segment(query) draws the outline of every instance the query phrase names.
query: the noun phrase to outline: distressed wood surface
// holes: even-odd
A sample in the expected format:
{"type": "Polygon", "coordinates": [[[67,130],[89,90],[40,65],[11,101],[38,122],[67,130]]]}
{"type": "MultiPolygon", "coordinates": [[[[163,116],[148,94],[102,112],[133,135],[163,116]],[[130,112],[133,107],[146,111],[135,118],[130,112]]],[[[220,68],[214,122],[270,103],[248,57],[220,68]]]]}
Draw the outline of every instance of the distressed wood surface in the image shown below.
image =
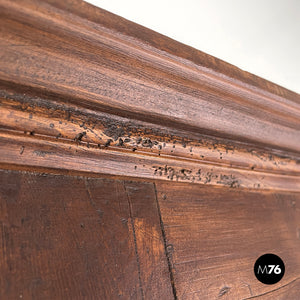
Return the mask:
{"type": "Polygon", "coordinates": [[[297,300],[300,293],[300,212],[300,98],[298,94],[235,67],[227,63],[79,0],[0,0],[0,219],[2,234],[0,238],[0,299],[286,299],[297,300]],[[253,273],[253,264],[258,257],[267,252],[276,252],[286,264],[286,275],[275,286],[266,286],[257,281],[253,273]]]}
{"type": "Polygon", "coordinates": [[[280,287],[279,288],[269,292],[267,292],[259,296],[255,296],[244,299],[245,300],[251,299],[264,300],[271,300],[275,299],[277,300],[294,299],[298,299],[299,297],[300,286],[299,279],[295,279],[295,280],[291,282],[284,286],[280,287]]]}
{"type": "Polygon", "coordinates": [[[54,95],[62,102],[108,112],[136,119],[150,121],[155,124],[180,128],[201,133],[247,141],[275,148],[299,152],[299,95],[242,71],[221,61],[147,30],[142,27],[114,16],[99,9],[91,9],[90,5],[79,1],[10,1],[1,0],[1,66],[0,79],[4,84],[29,86],[40,95],[54,95]],[[153,40],[162,47],[153,47],[153,40]],[[190,52],[189,57],[185,57],[188,48],[190,52]],[[140,31],[139,39],[134,33],[140,31]],[[170,49],[163,46],[169,42],[170,49]],[[123,28],[116,32],[116,26],[123,28]],[[141,38],[143,31],[145,36],[141,38]]]}
{"type": "Polygon", "coordinates": [[[20,296],[24,299],[80,299],[85,298],[108,299],[293,299],[299,294],[300,246],[300,226],[299,193],[268,192],[262,193],[180,183],[166,184],[161,181],[151,182],[142,182],[104,178],[93,178],[63,175],[53,175],[14,171],[0,171],[1,239],[2,250],[0,260],[0,291],[2,299],[16,299],[20,296]],[[277,253],[285,262],[286,272],[283,279],[273,286],[264,285],[257,281],[253,272],[253,264],[262,253],[277,253]]]}
{"type": "Polygon", "coordinates": [[[177,181],[195,182],[200,184],[229,186],[233,188],[239,187],[255,189],[300,190],[300,183],[298,179],[300,174],[300,163],[298,155],[286,153],[275,149],[269,150],[250,144],[237,142],[222,138],[211,137],[170,127],[159,127],[154,124],[81,108],[26,95],[21,94],[14,90],[2,90],[0,127],[2,126],[0,133],[0,162],[8,164],[17,164],[29,167],[43,167],[105,174],[177,181]]]}
{"type": "Polygon", "coordinates": [[[141,178],[181,181],[252,189],[287,190],[299,191],[300,109],[299,95],[240,70],[228,64],[99,9],[91,9],[90,5],[79,1],[1,1],[0,72],[0,133],[1,147],[0,164],[16,164],[30,168],[42,167],[141,178]],[[194,55],[187,55],[188,48],[194,55]]]}
{"type": "Polygon", "coordinates": [[[172,299],[172,290],[157,206],[153,183],[130,182],[118,180],[50,175],[45,174],[21,173],[14,171],[0,171],[0,217],[1,229],[0,242],[1,246],[0,265],[0,299],[168,299],[172,299]]]}
{"type": "Polygon", "coordinates": [[[176,293],[179,299],[247,299],[252,297],[256,299],[284,299],[298,299],[294,295],[299,295],[300,261],[300,193],[253,192],[223,188],[211,188],[204,186],[185,184],[171,185],[159,182],[157,186],[159,204],[165,231],[166,241],[168,247],[168,255],[171,261],[175,281],[176,293]],[[266,253],[275,253],[281,257],[285,263],[286,273],[281,281],[273,285],[264,285],[257,280],[254,274],[253,267],[256,260],[259,256],[266,253]]]}

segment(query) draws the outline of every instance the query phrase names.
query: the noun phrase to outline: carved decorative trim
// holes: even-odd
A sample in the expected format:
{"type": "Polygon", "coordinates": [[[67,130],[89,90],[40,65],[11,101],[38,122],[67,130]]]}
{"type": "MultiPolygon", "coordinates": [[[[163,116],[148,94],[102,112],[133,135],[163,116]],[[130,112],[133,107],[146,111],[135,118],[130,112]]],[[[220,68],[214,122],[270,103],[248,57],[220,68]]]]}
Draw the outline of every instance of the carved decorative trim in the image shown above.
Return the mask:
{"type": "Polygon", "coordinates": [[[174,180],[226,186],[234,188],[276,189],[294,191],[300,191],[299,175],[300,171],[299,157],[300,147],[300,99],[299,95],[191,48],[83,2],[77,1],[1,1],[1,49],[0,92],[1,100],[0,163],[4,166],[36,167],[153,179],[174,180]]]}

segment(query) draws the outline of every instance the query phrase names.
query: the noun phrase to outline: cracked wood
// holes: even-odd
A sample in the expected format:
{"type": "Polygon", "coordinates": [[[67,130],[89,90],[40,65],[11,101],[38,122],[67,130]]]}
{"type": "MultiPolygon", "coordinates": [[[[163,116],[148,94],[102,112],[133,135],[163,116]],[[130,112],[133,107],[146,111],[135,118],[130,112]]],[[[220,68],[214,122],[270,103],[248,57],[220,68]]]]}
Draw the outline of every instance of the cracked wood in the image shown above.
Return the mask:
{"type": "Polygon", "coordinates": [[[179,183],[171,185],[163,182],[156,183],[160,208],[165,231],[166,243],[170,245],[169,253],[178,299],[231,299],[258,298],[265,294],[261,299],[276,299],[294,299],[292,295],[299,294],[300,246],[299,230],[300,226],[300,193],[246,191],[238,189],[221,188],[179,183]],[[254,263],[259,256],[266,253],[275,253],[283,259],[287,271],[282,280],[273,286],[261,284],[256,278],[253,272],[254,263]],[[290,282],[295,290],[289,291],[288,285],[290,282]]]}
{"type": "Polygon", "coordinates": [[[81,299],[85,298],[110,299],[172,299],[172,292],[157,208],[153,183],[132,182],[108,179],[65,176],[0,170],[0,221],[1,229],[0,242],[2,249],[0,256],[0,299],[81,299]]]}

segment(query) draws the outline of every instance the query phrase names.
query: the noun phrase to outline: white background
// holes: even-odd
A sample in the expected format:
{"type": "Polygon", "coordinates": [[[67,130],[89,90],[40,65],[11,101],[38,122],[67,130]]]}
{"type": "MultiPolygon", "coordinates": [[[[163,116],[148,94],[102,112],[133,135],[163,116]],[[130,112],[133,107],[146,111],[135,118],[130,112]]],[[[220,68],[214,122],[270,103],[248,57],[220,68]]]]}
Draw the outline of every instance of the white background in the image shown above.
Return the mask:
{"type": "Polygon", "coordinates": [[[149,1],[127,0],[90,0],[86,1],[146,27],[226,61],[242,69],[274,82],[299,93],[300,89],[300,78],[299,74],[300,66],[300,0],[187,0],[183,1],[153,0],[149,1]]]}

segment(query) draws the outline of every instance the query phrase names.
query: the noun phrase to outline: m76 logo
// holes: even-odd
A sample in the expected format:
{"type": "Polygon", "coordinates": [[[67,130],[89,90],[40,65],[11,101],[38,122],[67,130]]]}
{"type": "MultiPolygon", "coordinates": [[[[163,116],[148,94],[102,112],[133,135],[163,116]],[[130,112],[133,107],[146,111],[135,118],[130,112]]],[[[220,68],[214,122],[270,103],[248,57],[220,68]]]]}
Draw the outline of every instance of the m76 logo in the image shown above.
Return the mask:
{"type": "Polygon", "coordinates": [[[274,254],[268,253],[259,257],[256,261],[254,265],[254,273],[257,279],[261,282],[265,284],[274,284],[280,281],[284,275],[285,271],[285,266],[281,258],[274,254]]]}
{"type": "Polygon", "coordinates": [[[267,274],[273,274],[271,273],[280,274],[281,272],[281,270],[280,265],[264,265],[263,267],[259,265],[257,270],[257,274],[262,274],[266,273],[267,274]]]}

